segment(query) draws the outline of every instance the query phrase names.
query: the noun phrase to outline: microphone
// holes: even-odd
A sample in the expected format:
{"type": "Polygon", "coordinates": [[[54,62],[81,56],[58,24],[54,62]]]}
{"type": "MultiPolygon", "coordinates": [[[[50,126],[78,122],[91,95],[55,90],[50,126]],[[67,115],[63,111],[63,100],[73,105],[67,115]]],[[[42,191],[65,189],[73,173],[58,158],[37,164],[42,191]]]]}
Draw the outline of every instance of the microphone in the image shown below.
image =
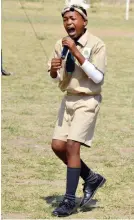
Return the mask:
{"type": "Polygon", "coordinates": [[[63,50],[61,54],[61,59],[63,59],[64,60],[67,54],[69,49],[67,48],[69,47],[65,46],[64,45],[63,50]]]}

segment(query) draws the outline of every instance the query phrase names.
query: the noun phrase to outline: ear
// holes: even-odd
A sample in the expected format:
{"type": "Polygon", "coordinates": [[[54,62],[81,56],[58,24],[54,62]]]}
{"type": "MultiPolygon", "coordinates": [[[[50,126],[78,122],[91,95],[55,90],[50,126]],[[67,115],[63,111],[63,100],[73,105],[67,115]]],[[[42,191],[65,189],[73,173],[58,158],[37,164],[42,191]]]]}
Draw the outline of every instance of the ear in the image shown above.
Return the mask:
{"type": "Polygon", "coordinates": [[[88,21],[86,20],[84,20],[84,27],[86,27],[88,23],[88,21]]]}

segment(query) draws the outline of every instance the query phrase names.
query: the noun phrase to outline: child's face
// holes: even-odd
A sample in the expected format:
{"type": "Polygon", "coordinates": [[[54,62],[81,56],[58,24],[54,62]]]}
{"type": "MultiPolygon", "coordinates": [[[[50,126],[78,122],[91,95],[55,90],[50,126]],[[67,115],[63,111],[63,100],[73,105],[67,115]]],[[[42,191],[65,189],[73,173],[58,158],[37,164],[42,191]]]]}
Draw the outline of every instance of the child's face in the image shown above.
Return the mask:
{"type": "Polygon", "coordinates": [[[65,29],[70,37],[73,39],[76,39],[77,38],[84,33],[85,26],[87,25],[87,21],[85,21],[83,17],[76,11],[68,11],[70,12],[66,12],[63,17],[63,22],[65,29]]]}

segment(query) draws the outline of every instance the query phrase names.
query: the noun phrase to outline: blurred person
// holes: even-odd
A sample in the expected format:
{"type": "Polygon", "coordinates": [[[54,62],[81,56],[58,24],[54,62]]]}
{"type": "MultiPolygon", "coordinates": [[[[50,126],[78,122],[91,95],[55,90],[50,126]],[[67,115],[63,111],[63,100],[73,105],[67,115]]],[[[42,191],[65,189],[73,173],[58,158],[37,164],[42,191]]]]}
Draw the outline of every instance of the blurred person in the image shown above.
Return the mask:
{"type": "Polygon", "coordinates": [[[104,81],[105,68],[106,64],[106,48],[104,43],[102,40],[88,32],[87,27],[88,22],[87,11],[88,5],[82,0],[72,0],[70,1],[66,1],[66,5],[62,12],[63,22],[64,27],[67,33],[67,36],[57,42],[48,64],[49,68],[48,71],[55,82],[57,81],[59,87],[65,94],[60,107],[51,145],[52,149],[59,159],[61,159],[67,166],[66,191],[63,200],[56,209],[52,213],[54,216],[63,217],[71,215],[76,209],[75,196],[80,176],[84,181],[84,186],[83,190],[84,194],[80,204],[81,208],[88,204],[95,194],[98,189],[107,181],[103,176],[91,170],[83,161],[80,157],[81,146],[91,147],[97,118],[102,98],[101,95],[102,86],[104,81]]]}
{"type": "Polygon", "coordinates": [[[3,69],[2,60],[2,49],[1,51],[1,75],[8,76],[12,75],[11,74],[11,73],[6,71],[3,69]]]}

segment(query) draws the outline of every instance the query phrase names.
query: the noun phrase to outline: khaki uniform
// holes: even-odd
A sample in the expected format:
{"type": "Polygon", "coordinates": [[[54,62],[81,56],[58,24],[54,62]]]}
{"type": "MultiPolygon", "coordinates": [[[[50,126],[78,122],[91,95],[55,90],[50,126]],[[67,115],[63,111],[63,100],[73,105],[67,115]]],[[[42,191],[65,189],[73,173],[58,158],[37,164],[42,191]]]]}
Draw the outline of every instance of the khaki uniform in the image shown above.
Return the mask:
{"type": "MultiPolygon", "coordinates": [[[[91,146],[92,141],[97,117],[99,111],[101,100],[101,94],[103,82],[97,84],[92,81],[86,74],[82,69],[78,61],[75,59],[75,69],[72,74],[68,74],[65,70],[65,66],[66,60],[62,62],[62,67],[60,70],[60,74],[59,87],[64,93],[66,90],[66,94],[63,99],[60,107],[57,121],[54,132],[53,139],[56,139],[66,141],[68,139],[72,140],[77,141],[86,146],[91,146]]],[[[84,57],[90,61],[96,68],[104,74],[106,65],[106,50],[105,45],[98,37],[89,34],[87,30],[83,36],[78,40],[78,44],[77,46],[78,50],[82,53],[84,57]]],[[[50,71],[51,67],[51,62],[52,58],[61,58],[61,53],[63,49],[62,44],[62,40],[60,40],[55,44],[55,49],[48,63],[49,68],[48,71],[50,71]]]]}

